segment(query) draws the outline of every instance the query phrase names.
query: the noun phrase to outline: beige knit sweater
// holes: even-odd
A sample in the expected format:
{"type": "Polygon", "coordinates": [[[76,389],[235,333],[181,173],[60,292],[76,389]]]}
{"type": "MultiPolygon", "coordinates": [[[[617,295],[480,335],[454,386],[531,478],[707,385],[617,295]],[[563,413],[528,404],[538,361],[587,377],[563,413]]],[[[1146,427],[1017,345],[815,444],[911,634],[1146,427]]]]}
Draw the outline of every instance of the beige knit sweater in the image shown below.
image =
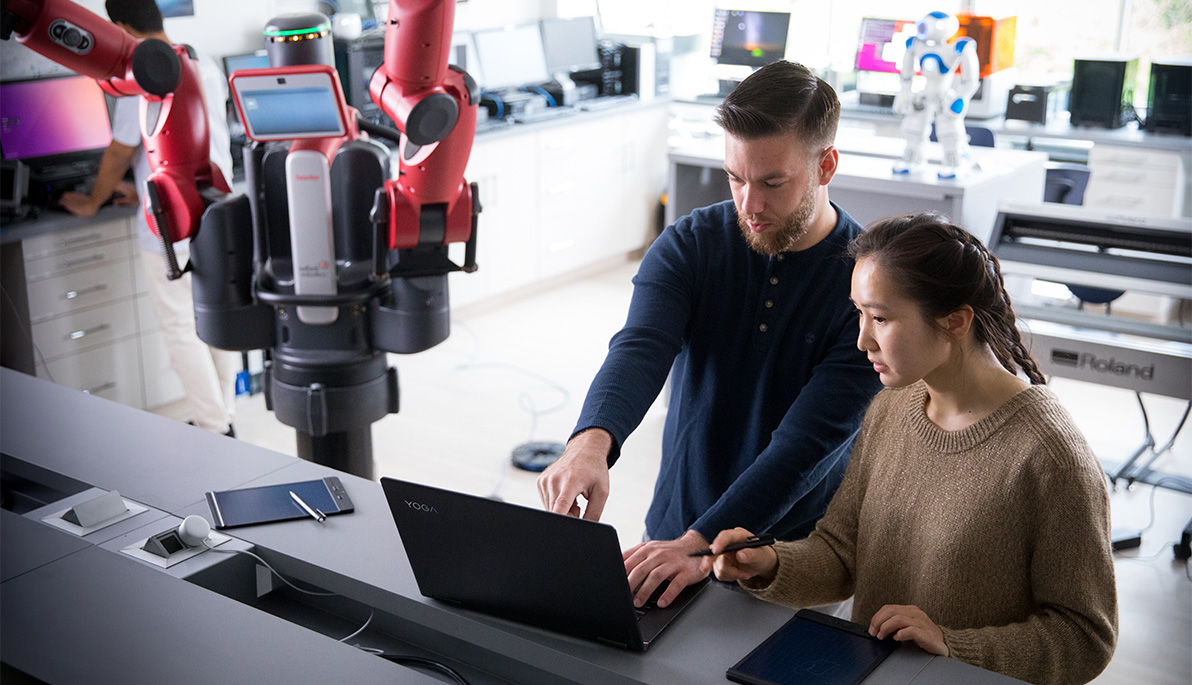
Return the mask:
{"type": "Polygon", "coordinates": [[[843,482],[815,531],[806,539],[775,545],[780,560],[776,579],[766,587],[744,585],[764,599],[796,607],[815,606],[843,600],[855,594],[852,620],[865,625],[883,604],[917,605],[941,628],[952,658],[1035,683],[1085,683],[1102,671],[1113,654],[1117,632],[1116,590],[1110,544],[1108,495],[1103,472],[1093,453],[1054,395],[1041,385],[1019,392],[991,415],[966,429],[949,432],[930,422],[925,413],[926,386],[921,382],[907,388],[881,391],[868,410],[843,482]]]}

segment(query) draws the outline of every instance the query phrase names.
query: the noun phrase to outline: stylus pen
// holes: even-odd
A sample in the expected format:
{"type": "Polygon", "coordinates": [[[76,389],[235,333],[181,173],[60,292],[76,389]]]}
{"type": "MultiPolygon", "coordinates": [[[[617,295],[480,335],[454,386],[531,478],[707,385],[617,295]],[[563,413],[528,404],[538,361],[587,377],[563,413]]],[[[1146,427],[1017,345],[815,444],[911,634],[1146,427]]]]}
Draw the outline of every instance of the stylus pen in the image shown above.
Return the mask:
{"type": "Polygon", "coordinates": [[[312,517],[318,522],[323,523],[326,517],[320,510],[313,509],[306,503],[293,491],[288,491],[294,501],[312,517]]]}
{"type": "MultiPolygon", "coordinates": [[[[749,538],[744,541],[733,543],[725,547],[719,554],[733,552],[741,549],[762,547],[771,545],[776,542],[772,535],[766,535],[754,536],[749,538]]],[[[714,554],[711,549],[706,549],[691,553],[687,556],[692,557],[714,556],[714,554]]]]}

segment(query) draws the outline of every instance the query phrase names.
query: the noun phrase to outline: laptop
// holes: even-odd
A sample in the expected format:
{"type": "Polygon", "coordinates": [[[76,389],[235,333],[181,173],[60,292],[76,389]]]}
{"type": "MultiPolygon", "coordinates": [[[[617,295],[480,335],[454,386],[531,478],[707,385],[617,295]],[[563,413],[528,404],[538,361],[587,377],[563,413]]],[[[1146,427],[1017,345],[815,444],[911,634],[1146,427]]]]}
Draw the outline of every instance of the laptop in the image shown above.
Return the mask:
{"type": "Polygon", "coordinates": [[[421,593],[425,596],[503,618],[643,652],[706,585],[707,581],[688,587],[666,608],[657,607],[652,601],[640,610],[634,607],[616,531],[609,525],[385,477],[380,480],[421,593]]]}

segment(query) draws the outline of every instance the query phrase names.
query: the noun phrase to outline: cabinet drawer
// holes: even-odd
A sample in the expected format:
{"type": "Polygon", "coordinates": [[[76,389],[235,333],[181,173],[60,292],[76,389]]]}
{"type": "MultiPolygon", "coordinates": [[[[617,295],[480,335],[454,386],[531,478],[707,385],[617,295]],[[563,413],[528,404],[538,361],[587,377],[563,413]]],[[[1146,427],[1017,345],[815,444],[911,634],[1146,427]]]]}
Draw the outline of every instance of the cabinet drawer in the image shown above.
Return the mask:
{"type": "Polygon", "coordinates": [[[51,361],[44,365],[38,365],[36,376],[50,380],[58,384],[139,408],[143,408],[139,354],[137,339],[131,339],[99,347],[51,361]]]}
{"type": "Polygon", "coordinates": [[[60,232],[33,237],[21,242],[25,260],[29,261],[56,254],[132,237],[131,225],[128,219],[118,219],[60,232]]]}
{"type": "Polygon", "coordinates": [[[34,342],[44,359],[48,360],[114,341],[120,338],[135,335],[137,330],[133,300],[125,300],[116,303],[77,312],[32,325],[32,333],[34,342]]]}
{"type": "Polygon", "coordinates": [[[81,270],[28,284],[30,318],[33,323],[47,320],[55,316],[114,301],[132,295],[133,285],[129,259],[125,259],[98,266],[81,270]]]}
{"type": "Polygon", "coordinates": [[[1182,205],[1182,197],[1173,187],[1144,187],[1110,182],[1091,177],[1084,196],[1084,206],[1106,208],[1167,216],[1178,215],[1182,205]],[[1177,206],[1177,196],[1180,200],[1177,206]]]}
{"type": "Polygon", "coordinates": [[[37,281],[63,273],[96,266],[127,258],[131,253],[132,241],[124,239],[119,241],[96,244],[36,259],[27,259],[25,265],[26,277],[27,281],[37,281]]]}
{"type": "Polygon", "coordinates": [[[1156,187],[1166,189],[1174,188],[1179,176],[1172,170],[1158,167],[1123,165],[1099,165],[1090,169],[1090,183],[1109,184],[1142,188],[1156,187]]]}
{"type": "Polygon", "coordinates": [[[1179,154],[1146,149],[1105,145],[1096,145],[1089,151],[1088,162],[1089,167],[1115,167],[1125,165],[1143,167],[1173,172],[1182,165],[1179,154]]]}

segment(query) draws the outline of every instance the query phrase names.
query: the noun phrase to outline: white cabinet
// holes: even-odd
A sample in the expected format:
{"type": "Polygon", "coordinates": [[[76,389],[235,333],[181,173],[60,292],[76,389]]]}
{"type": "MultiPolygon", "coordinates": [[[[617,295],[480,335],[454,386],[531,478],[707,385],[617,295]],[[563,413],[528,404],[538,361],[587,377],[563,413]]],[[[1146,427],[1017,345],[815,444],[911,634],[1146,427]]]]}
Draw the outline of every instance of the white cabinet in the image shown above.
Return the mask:
{"type": "Polygon", "coordinates": [[[1097,144],[1089,152],[1088,165],[1090,169],[1089,183],[1084,196],[1084,206],[1180,217],[1184,203],[1185,181],[1182,161],[1179,153],[1097,144]]]}
{"type": "MultiPolygon", "coordinates": [[[[480,269],[474,274],[453,274],[449,277],[451,306],[464,306],[568,274],[643,247],[652,239],[661,193],[665,190],[667,169],[667,109],[663,104],[584,114],[531,127],[526,131],[505,131],[476,139],[467,170],[467,180],[479,184],[482,209],[479,220],[477,260],[480,269]]],[[[452,246],[452,257],[458,262],[463,257],[462,246],[452,246]]]]}
{"type": "Polygon", "coordinates": [[[170,365],[146,294],[133,218],[124,216],[113,219],[99,219],[86,226],[36,236],[22,241],[28,303],[37,375],[59,384],[140,408],[150,408],[183,398],[182,387],[170,365]]]}

